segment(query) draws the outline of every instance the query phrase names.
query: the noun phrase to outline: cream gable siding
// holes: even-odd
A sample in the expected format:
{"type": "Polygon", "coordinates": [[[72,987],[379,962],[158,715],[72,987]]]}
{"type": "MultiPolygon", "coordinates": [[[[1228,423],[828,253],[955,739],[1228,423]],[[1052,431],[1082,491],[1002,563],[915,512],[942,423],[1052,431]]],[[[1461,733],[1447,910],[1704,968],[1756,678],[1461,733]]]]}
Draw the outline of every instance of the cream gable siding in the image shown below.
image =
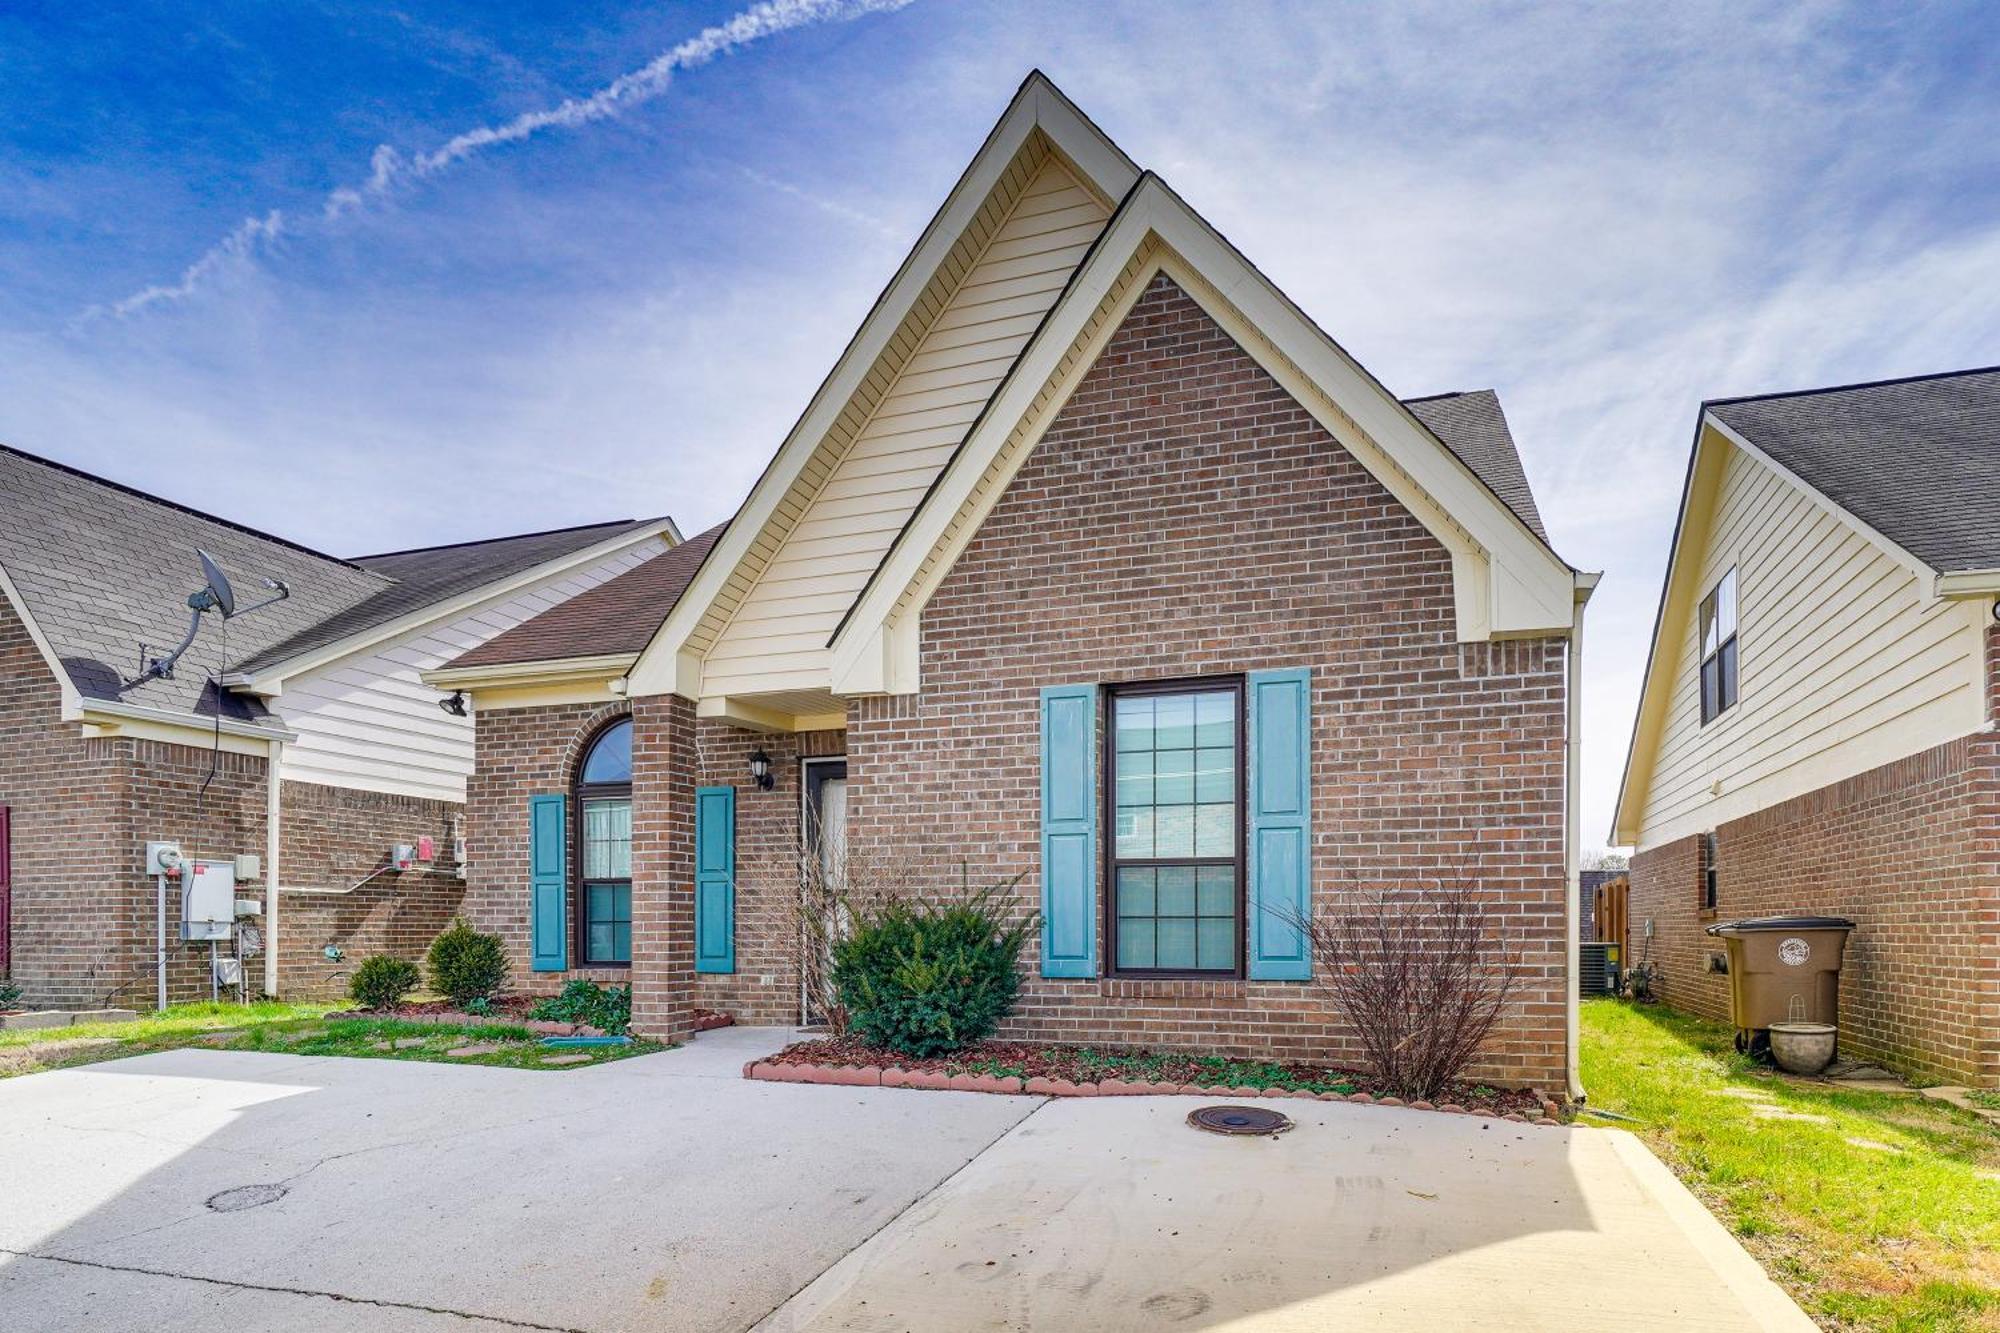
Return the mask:
{"type": "Polygon", "coordinates": [[[286,681],[269,706],[299,739],[284,746],[284,779],[462,803],[473,766],[474,719],[453,717],[438,708],[439,691],[420,682],[420,673],[440,666],[518,624],[667,550],[656,538],[583,568],[542,582],[501,601],[477,609],[447,624],[427,627],[366,656],[344,659],[286,681]]]}
{"type": "Polygon", "coordinates": [[[1074,272],[1110,215],[1105,205],[1052,155],[1023,189],[1007,216],[771,562],[704,657],[703,695],[752,695],[787,690],[825,690],[829,680],[828,641],[839,622],[1074,272]]]}
{"type": "Polygon", "coordinates": [[[1711,434],[1707,445],[1725,451],[1698,568],[1673,616],[1672,660],[1656,666],[1671,673],[1671,693],[1642,806],[1638,845],[1648,848],[1698,832],[1966,734],[1983,725],[1981,604],[1937,600],[1926,579],[1763,460],[1711,434]],[[1700,719],[1697,623],[1699,601],[1733,565],[1738,570],[1740,702],[1704,727],[1700,719]]]}

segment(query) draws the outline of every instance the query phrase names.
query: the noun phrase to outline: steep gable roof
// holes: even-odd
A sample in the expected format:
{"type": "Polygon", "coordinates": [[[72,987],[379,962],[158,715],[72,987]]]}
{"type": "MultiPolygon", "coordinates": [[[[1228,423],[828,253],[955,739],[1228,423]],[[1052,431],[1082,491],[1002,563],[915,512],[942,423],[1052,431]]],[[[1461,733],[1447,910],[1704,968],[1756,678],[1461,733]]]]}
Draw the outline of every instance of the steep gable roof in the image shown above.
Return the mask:
{"type": "Polygon", "coordinates": [[[1706,411],[1814,489],[1938,572],[2000,569],[2000,366],[1951,373],[1708,402],[1706,411]]]}
{"type": "Polygon", "coordinates": [[[579,657],[639,652],[677,602],[727,525],[715,526],[620,575],[563,602],[455,658],[441,669],[453,671],[471,667],[523,664],[579,657]]]}
{"type": "MultiPolygon", "coordinates": [[[[967,498],[992,493],[987,468],[1011,431],[1066,393],[1064,377],[1076,370],[1139,269],[1172,261],[1254,335],[1281,381],[1320,400],[1311,409],[1340,423],[1334,433],[1448,542],[1468,582],[1461,598],[1461,632],[1467,636],[1568,631],[1573,619],[1573,573],[1549,547],[1495,398],[1474,394],[1434,400],[1425,415],[1390,395],[1154,176],[1140,171],[1038,72],[1029,77],[674,611],[664,621],[631,674],[634,693],[676,692],[709,703],[759,689],[810,703],[809,695],[914,688],[869,665],[875,648],[853,640],[899,614],[919,580],[950,560],[941,543],[971,520],[967,498]],[[843,610],[828,599],[846,594],[817,583],[766,608],[711,661],[709,655],[812,507],[885,394],[898,388],[910,355],[1018,198],[1024,174],[1053,159],[1116,210],[1076,258],[1067,280],[1005,365],[976,412],[951,421],[954,444],[940,438],[924,468],[907,470],[900,530],[884,526],[890,512],[868,512],[869,533],[894,540],[867,543],[866,582],[843,610]],[[828,640],[810,632],[832,609],[842,615],[828,640]]],[[[854,543],[815,542],[809,555],[855,559],[854,543]]]]}

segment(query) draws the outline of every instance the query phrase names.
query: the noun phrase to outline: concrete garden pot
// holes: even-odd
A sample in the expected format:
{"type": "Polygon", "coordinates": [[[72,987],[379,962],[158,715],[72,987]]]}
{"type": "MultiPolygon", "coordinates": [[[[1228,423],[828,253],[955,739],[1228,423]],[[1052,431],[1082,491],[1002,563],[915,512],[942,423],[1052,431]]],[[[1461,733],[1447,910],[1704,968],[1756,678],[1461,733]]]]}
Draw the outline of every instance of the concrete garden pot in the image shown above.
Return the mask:
{"type": "Polygon", "coordinates": [[[1772,1024],[1769,1030],[1771,1056],[1780,1068],[1797,1075],[1817,1075],[1834,1061],[1836,1050],[1837,1028],[1830,1024],[1806,1022],[1782,1022],[1772,1024]]]}

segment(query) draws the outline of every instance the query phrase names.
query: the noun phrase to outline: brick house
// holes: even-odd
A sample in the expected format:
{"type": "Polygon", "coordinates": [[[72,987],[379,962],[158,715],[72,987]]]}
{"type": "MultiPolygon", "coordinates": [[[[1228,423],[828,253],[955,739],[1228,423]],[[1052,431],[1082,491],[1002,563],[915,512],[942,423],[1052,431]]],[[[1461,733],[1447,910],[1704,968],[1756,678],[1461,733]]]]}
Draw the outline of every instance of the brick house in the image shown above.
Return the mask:
{"type": "Polygon", "coordinates": [[[1496,397],[1485,391],[1398,401],[1155,176],[1138,168],[1039,73],[1027,80],[730,523],[426,675],[432,685],[469,691],[478,715],[467,904],[479,921],[511,938],[523,989],[551,990],[572,976],[631,979],[637,1028],[667,1038],[687,1033],[695,1006],[786,1024],[802,1017],[794,900],[803,856],[913,857],[987,883],[1020,875],[1018,905],[1043,919],[1010,1035],[1345,1057],[1349,1038],[1316,989],[1295,918],[1382,884],[1464,878],[1504,906],[1518,944],[1522,994],[1485,1066],[1489,1076],[1552,1089],[1572,1085],[1574,925],[1573,679],[1581,608],[1593,583],[1551,550],[1496,397]]]}
{"type": "MultiPolygon", "coordinates": [[[[339,994],[354,959],[382,950],[416,958],[458,909],[465,890],[453,846],[463,831],[464,781],[472,766],[472,721],[445,712],[418,673],[666,551],[679,537],[669,520],[626,521],[343,561],[13,449],[0,449],[0,969],[35,1007],[152,1003],[158,994],[158,888],[145,863],[147,841],[177,841],[186,859],[259,856],[257,875],[237,887],[262,948],[246,962],[245,989],[297,996],[339,994]],[[273,594],[261,581],[282,581],[290,595],[232,618],[191,611],[187,598],[205,585],[196,549],[209,553],[236,585],[242,608],[273,594]],[[164,657],[195,618],[200,628],[170,677],[145,678],[143,657],[164,657]],[[428,840],[433,855],[400,871],[388,867],[388,848],[428,840]]],[[[173,1000],[210,995],[209,949],[179,941],[180,889],[172,888],[166,989],[173,1000]]]]}
{"type": "Polygon", "coordinates": [[[1993,1086],[2000,1076],[2000,631],[2000,368],[1705,403],[1700,417],[1612,840],[1637,847],[1630,869],[1630,954],[1657,964],[1656,990],[1674,1006],[1726,1019],[1729,980],[1717,969],[1722,946],[1704,930],[1719,921],[1784,914],[1831,914],[1853,919],[1838,999],[1843,1050],[1933,1078],[1993,1086]]]}

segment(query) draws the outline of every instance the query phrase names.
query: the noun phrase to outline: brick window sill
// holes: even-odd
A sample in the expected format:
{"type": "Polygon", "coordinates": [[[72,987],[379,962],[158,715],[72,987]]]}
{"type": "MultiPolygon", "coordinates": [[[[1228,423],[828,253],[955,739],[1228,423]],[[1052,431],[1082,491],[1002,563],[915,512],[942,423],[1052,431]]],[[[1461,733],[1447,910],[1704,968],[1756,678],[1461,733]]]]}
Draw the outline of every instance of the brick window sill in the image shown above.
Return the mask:
{"type": "Polygon", "coordinates": [[[1099,982],[1099,993],[1103,998],[1126,1000],[1173,999],[1241,1000],[1246,996],[1246,982],[1239,978],[1206,979],[1192,978],[1127,978],[1107,977],[1099,982]]]}

